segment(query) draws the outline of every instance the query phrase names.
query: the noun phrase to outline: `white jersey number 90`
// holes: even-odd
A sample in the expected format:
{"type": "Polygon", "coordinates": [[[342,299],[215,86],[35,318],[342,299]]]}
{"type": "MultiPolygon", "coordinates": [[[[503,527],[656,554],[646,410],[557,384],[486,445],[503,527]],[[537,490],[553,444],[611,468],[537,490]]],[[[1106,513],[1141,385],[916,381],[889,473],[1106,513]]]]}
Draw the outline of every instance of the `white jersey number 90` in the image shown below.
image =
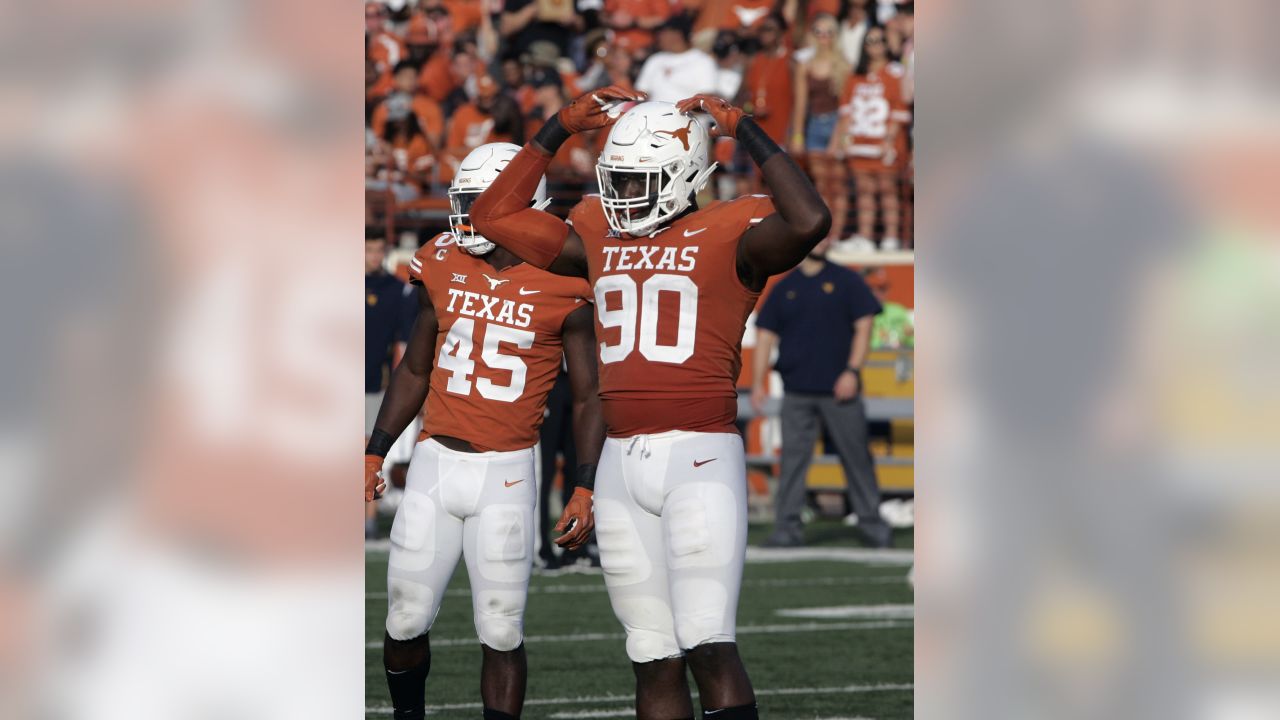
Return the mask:
{"type": "Polygon", "coordinates": [[[603,328],[619,328],[618,343],[600,343],[600,360],[606,364],[618,362],[628,357],[635,348],[638,334],[640,354],[650,361],[677,364],[682,363],[693,355],[697,321],[698,288],[688,276],[669,274],[655,274],[638,287],[636,283],[629,275],[614,275],[601,277],[595,282],[594,291],[599,322],[603,328]],[[678,299],[678,320],[675,345],[658,344],[659,305],[662,293],[675,293],[678,299]],[[608,309],[608,299],[614,300],[615,309],[608,309]]]}

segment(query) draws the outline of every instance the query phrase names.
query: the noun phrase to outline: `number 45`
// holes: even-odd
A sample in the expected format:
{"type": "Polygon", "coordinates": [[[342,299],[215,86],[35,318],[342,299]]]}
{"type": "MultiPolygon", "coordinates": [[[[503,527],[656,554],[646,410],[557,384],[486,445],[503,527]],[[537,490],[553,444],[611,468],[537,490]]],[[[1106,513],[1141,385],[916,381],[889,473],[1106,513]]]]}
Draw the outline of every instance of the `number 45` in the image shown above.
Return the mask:
{"type": "Polygon", "coordinates": [[[605,364],[618,362],[629,356],[636,346],[637,324],[639,325],[639,348],[642,355],[650,361],[679,364],[692,356],[696,337],[698,288],[688,276],[669,274],[655,274],[638,287],[635,281],[628,275],[612,275],[599,278],[595,283],[594,291],[599,322],[603,328],[620,328],[619,342],[612,345],[602,342],[600,346],[600,360],[605,364]],[[661,345],[657,342],[660,298],[665,291],[678,295],[677,330],[675,345],[661,345]],[[607,309],[606,296],[615,292],[621,299],[618,309],[607,309]]]}
{"type": "MultiPolygon", "coordinates": [[[[510,343],[521,349],[529,349],[532,345],[536,335],[532,332],[494,324],[485,324],[481,358],[484,365],[492,370],[507,370],[511,372],[511,381],[509,385],[499,385],[484,377],[477,378],[474,384],[480,395],[487,399],[509,402],[513,402],[521,396],[525,388],[527,369],[525,362],[517,356],[501,354],[499,344],[505,342],[510,343]]],[[[442,345],[437,363],[438,367],[451,372],[447,385],[447,392],[462,395],[470,394],[472,382],[469,378],[475,371],[475,361],[470,357],[474,347],[475,320],[468,318],[459,318],[450,328],[442,345]]]]}

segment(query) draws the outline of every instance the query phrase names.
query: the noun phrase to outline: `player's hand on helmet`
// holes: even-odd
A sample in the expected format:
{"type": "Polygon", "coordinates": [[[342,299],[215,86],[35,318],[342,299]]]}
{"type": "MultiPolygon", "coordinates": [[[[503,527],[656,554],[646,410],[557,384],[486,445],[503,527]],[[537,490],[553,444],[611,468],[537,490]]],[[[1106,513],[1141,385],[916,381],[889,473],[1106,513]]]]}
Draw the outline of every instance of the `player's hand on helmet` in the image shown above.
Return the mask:
{"type": "Polygon", "coordinates": [[[698,94],[676,103],[677,109],[684,114],[700,111],[710,114],[716,123],[718,135],[735,137],[738,124],[747,114],[741,109],[721,98],[707,94],[698,94]]]}
{"type": "Polygon", "coordinates": [[[386,488],[386,481],[382,471],[386,459],[376,455],[366,454],[364,462],[365,488],[365,501],[370,502],[381,497],[386,488]]]}
{"type": "Polygon", "coordinates": [[[554,540],[556,544],[568,550],[577,550],[587,543],[594,528],[593,505],[592,492],[580,487],[575,489],[573,494],[555,528],[555,532],[564,534],[554,540]]]}
{"type": "Polygon", "coordinates": [[[585,94],[576,99],[560,110],[557,116],[561,125],[570,133],[575,133],[607,127],[619,118],[626,103],[644,101],[645,94],[632,91],[617,85],[611,85],[585,94]]]}

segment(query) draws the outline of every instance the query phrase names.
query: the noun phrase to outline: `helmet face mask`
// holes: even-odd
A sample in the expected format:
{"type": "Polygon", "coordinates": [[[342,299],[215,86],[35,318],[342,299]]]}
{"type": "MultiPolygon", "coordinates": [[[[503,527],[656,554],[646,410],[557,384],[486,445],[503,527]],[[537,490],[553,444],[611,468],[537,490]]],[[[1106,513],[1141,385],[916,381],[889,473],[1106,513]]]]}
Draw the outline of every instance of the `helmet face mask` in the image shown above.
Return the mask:
{"type": "Polygon", "coordinates": [[[483,256],[493,251],[496,246],[475,231],[469,220],[469,210],[484,188],[469,188],[463,189],[452,187],[448,191],[451,213],[448,218],[451,231],[458,246],[467,253],[478,256],[483,256]]]}
{"type": "MultiPolygon", "coordinates": [[[[509,143],[489,143],[475,148],[462,161],[448,191],[450,205],[449,226],[458,247],[468,254],[479,256],[487,255],[495,249],[496,245],[476,232],[469,219],[470,208],[481,193],[491,185],[501,171],[520,150],[519,146],[509,143]]],[[[535,192],[532,206],[540,209],[550,203],[546,196],[546,182],[544,177],[535,192]]]]}
{"type": "Polygon", "coordinates": [[[678,113],[672,103],[646,102],[633,107],[613,127],[596,166],[602,206],[608,224],[614,231],[634,236],[650,234],[691,206],[693,196],[706,182],[715,168],[715,163],[709,163],[709,135],[699,121],[678,113]]]}

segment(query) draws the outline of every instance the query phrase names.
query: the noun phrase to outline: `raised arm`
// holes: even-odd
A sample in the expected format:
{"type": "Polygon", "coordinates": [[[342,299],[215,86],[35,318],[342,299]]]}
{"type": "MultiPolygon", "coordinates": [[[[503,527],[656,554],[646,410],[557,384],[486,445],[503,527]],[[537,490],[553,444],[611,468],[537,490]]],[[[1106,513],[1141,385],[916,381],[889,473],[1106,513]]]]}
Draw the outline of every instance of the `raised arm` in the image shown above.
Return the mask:
{"type": "Polygon", "coordinates": [[[720,133],[736,137],[762,171],[763,180],[771,192],[776,211],[745,232],[738,246],[738,270],[740,278],[750,287],[761,288],[769,276],[791,269],[828,233],[831,223],[831,214],[815,187],[794,161],[745,113],[722,99],[705,95],[698,95],[676,104],[682,112],[707,111],[716,120],[720,133]]]}
{"type": "Polygon", "coordinates": [[[386,456],[393,444],[420,412],[427,397],[433,364],[438,327],[436,312],[425,288],[418,288],[419,308],[417,317],[410,332],[403,360],[393,370],[366,449],[365,462],[365,501],[369,502],[381,496],[386,484],[379,475],[386,456]]]}
{"type": "Polygon", "coordinates": [[[639,95],[616,86],[610,86],[585,94],[560,110],[515,157],[475,202],[470,211],[470,220],[480,234],[529,263],[557,274],[581,277],[587,277],[586,253],[581,240],[568,225],[553,215],[530,206],[535,192],[554,154],[573,133],[606,127],[618,119],[621,103],[642,99],[639,95]]]}
{"type": "Polygon", "coordinates": [[[555,539],[556,544],[575,551],[588,541],[593,528],[592,501],[597,464],[605,435],[605,428],[599,399],[593,309],[589,304],[585,304],[567,316],[564,324],[563,343],[573,399],[572,425],[578,464],[576,471],[576,483],[573,495],[554,530],[565,534],[555,539]]]}

